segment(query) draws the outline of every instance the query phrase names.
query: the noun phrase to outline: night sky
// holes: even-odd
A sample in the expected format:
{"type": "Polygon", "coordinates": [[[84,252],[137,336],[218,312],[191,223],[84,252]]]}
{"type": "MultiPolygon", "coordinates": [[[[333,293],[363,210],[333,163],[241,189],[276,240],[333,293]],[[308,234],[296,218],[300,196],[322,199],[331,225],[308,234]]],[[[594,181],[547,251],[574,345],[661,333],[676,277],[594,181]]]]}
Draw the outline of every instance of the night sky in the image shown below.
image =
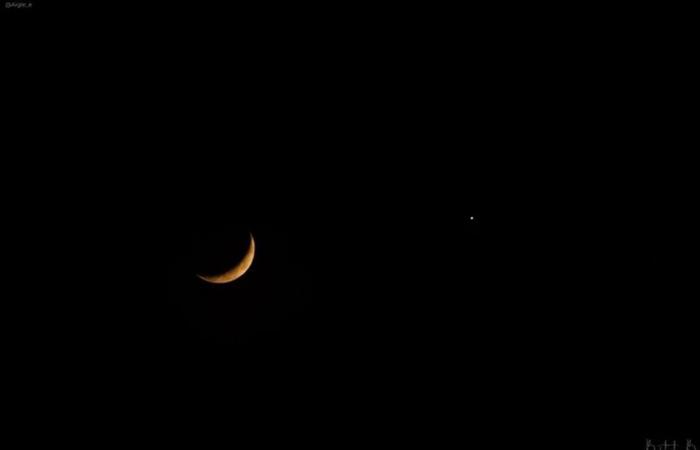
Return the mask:
{"type": "MultiPolygon", "coordinates": [[[[464,314],[467,305],[455,299],[462,294],[479,297],[482,287],[476,269],[489,261],[484,257],[482,230],[488,219],[473,193],[462,194],[456,210],[438,210],[428,201],[434,190],[394,184],[400,179],[378,170],[376,179],[366,176],[364,159],[351,163],[358,169],[352,176],[331,174],[313,176],[313,169],[299,170],[299,165],[286,166],[292,175],[269,182],[270,178],[236,177],[237,170],[219,170],[204,185],[205,194],[188,196],[189,203],[173,207],[178,215],[186,219],[176,227],[167,295],[173,305],[173,344],[206,348],[230,346],[231,351],[259,351],[263,348],[285,354],[293,350],[312,356],[340,354],[345,351],[377,353],[390,342],[397,354],[408,353],[419,340],[434,340],[436,315],[446,312],[452,317],[464,314]],[[248,233],[254,234],[257,248],[255,260],[248,274],[228,285],[218,286],[205,283],[194,276],[222,257],[221,268],[246,249],[248,233]],[[471,281],[458,277],[461,270],[476,271],[471,281]],[[209,250],[230,249],[221,255],[209,250]]],[[[460,332],[455,322],[439,332],[460,332]]]]}
{"type": "MultiPolygon", "coordinates": [[[[31,72],[47,76],[33,83],[11,85],[25,95],[36,93],[37,103],[22,98],[9,128],[19,136],[8,153],[21,160],[7,163],[4,254],[12,269],[3,303],[10,366],[22,382],[7,385],[24,397],[29,392],[60,410],[50,417],[65,417],[64,405],[80,406],[97,426],[144,430],[178,441],[178,430],[221,426],[237,446],[244,431],[290,443],[312,441],[332,449],[339,442],[355,446],[449,448],[455,441],[465,448],[644,448],[645,439],[685,441],[696,421],[697,336],[696,287],[697,221],[694,176],[656,159],[593,157],[590,149],[668,147],[669,131],[654,138],[640,119],[622,113],[608,119],[623,137],[596,125],[609,109],[603,88],[559,80],[561,55],[573,54],[568,47],[540,59],[517,37],[460,23],[430,31],[391,12],[383,21],[371,16],[381,31],[388,22],[424,32],[411,40],[396,32],[361,41],[368,31],[352,19],[336,40],[329,39],[349,9],[318,22],[311,6],[302,11],[318,28],[289,20],[288,8],[264,12],[244,28],[248,12],[236,11],[237,22],[210,25],[212,10],[187,5],[188,21],[169,20],[154,9],[154,21],[178,29],[149,46],[135,38],[124,64],[116,64],[108,47],[123,45],[124,24],[117,20],[112,43],[89,53],[90,70],[64,81],[56,73],[78,65],[68,57],[31,72]],[[248,273],[228,285],[207,284],[195,275],[229,268],[245,251],[249,234],[255,236],[256,256],[248,273]],[[555,156],[534,156],[534,149],[551,149],[555,156]],[[556,70],[535,71],[555,61],[556,70]],[[564,111],[573,104],[578,118],[564,111]]],[[[108,8],[73,42],[52,50],[48,36],[39,46],[54,56],[85,44],[115,11],[108,8]]],[[[39,2],[13,16],[53,23],[60,3],[39,2]]],[[[204,447],[206,432],[194,431],[192,448],[204,447]]],[[[62,13],[70,17],[83,8],[74,3],[62,13]]]]}

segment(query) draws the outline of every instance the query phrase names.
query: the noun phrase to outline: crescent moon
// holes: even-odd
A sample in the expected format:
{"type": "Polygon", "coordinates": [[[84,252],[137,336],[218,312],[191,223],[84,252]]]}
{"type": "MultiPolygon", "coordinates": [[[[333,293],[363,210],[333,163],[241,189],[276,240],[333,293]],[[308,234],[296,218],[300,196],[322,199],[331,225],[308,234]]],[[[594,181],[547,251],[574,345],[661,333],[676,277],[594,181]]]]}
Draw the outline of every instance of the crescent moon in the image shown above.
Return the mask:
{"type": "Polygon", "coordinates": [[[247,251],[245,255],[239,263],[229,270],[221,274],[208,276],[197,274],[197,276],[204,281],[215,284],[222,284],[229,283],[243,276],[248,271],[252,264],[255,253],[255,242],[252,233],[250,235],[250,243],[247,251]]]}

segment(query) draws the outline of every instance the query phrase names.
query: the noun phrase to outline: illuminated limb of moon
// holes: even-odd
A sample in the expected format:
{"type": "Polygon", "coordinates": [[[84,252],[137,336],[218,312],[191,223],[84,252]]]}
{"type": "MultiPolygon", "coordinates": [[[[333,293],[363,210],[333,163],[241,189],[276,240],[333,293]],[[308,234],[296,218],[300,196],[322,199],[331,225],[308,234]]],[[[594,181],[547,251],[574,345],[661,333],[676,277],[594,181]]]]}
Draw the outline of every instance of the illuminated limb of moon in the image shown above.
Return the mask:
{"type": "Polygon", "coordinates": [[[250,235],[250,242],[247,253],[245,255],[239,263],[229,270],[219,275],[206,275],[196,274],[199,278],[207,282],[215,284],[222,284],[229,283],[243,276],[248,271],[252,264],[255,254],[255,242],[252,233],[250,235]]]}

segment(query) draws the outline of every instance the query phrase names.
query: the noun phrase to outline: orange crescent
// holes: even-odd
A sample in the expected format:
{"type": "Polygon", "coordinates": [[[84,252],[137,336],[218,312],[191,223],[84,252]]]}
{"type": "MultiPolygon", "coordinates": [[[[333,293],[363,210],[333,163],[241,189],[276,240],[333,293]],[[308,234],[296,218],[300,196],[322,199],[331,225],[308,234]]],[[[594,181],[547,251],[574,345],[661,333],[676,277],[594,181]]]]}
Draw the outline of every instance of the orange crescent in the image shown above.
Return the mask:
{"type": "Polygon", "coordinates": [[[252,233],[250,235],[250,244],[247,252],[239,263],[229,270],[221,274],[208,276],[197,274],[199,278],[207,282],[215,284],[223,284],[231,282],[243,276],[248,271],[252,264],[255,253],[255,242],[252,233]]]}

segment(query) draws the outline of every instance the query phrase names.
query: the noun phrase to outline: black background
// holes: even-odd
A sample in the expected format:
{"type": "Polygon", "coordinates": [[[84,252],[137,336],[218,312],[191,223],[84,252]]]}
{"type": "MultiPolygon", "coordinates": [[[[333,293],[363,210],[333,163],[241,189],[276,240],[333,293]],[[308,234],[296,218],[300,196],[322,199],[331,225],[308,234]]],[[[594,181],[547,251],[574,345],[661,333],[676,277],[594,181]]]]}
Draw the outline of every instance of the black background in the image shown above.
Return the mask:
{"type": "MultiPolygon", "coordinates": [[[[690,439],[698,406],[693,391],[696,334],[693,279],[696,219],[692,180],[683,161],[642,156],[640,151],[681,146],[674,130],[684,119],[656,118],[640,109],[652,101],[641,95],[629,52],[599,53],[606,70],[565,55],[581,55],[582,47],[574,40],[536,52],[561,34],[543,32],[540,40],[524,40],[527,23],[502,34],[504,13],[483,24],[477,12],[466,14],[478,27],[432,20],[446,14],[423,14],[421,21],[404,20],[391,9],[358,22],[358,11],[281,10],[250,12],[201,8],[101,8],[39,3],[35,10],[10,17],[21,25],[14,38],[27,61],[13,66],[15,83],[5,88],[19,99],[6,124],[17,133],[8,170],[6,194],[8,263],[15,271],[6,285],[8,342],[18,377],[42,403],[70,405],[88,413],[80,429],[118,438],[136,430],[176,441],[189,434],[199,445],[220,425],[234,442],[251,432],[263,440],[390,445],[407,442],[435,447],[455,440],[472,447],[643,448],[646,439],[690,439]],[[221,289],[197,281],[196,239],[230,229],[233,242],[252,231],[260,248],[252,269],[243,279],[221,289]],[[632,150],[629,156],[612,157],[613,150],[632,150]],[[123,17],[134,19],[127,34],[123,17]]],[[[60,423],[60,407],[49,420],[60,423]]]]}

